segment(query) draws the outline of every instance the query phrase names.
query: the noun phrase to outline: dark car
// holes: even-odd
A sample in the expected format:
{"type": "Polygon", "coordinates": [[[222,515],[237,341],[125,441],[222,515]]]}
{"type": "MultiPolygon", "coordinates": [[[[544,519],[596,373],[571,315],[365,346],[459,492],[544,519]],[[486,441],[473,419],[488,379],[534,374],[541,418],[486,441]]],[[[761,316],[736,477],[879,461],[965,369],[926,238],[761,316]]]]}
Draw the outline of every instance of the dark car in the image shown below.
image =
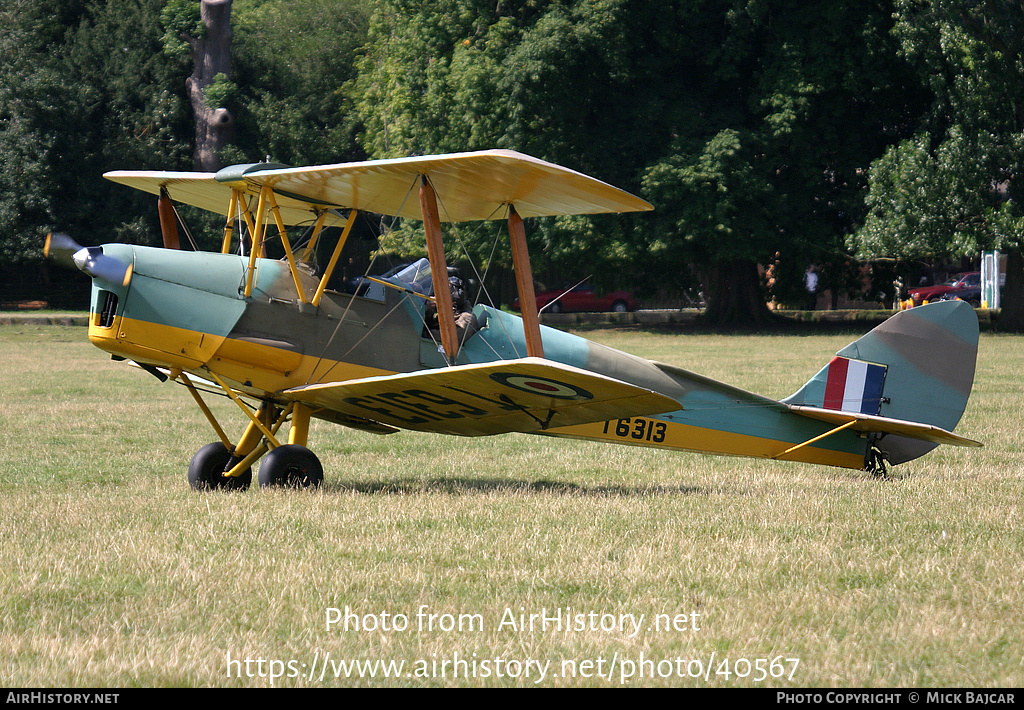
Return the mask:
{"type": "Polygon", "coordinates": [[[947,292],[942,295],[939,300],[959,300],[964,301],[976,308],[980,307],[981,303],[981,286],[956,289],[947,292]]]}
{"type": "MultiPolygon", "coordinates": [[[[598,293],[592,285],[582,284],[570,289],[562,288],[541,291],[536,294],[537,308],[547,313],[576,312],[627,312],[638,309],[638,301],[631,293],[624,291],[617,291],[606,293],[598,293]]],[[[519,302],[517,298],[513,303],[513,309],[520,310],[519,302]]]]}
{"type": "Polygon", "coordinates": [[[942,284],[917,288],[909,290],[908,295],[913,299],[914,305],[918,306],[930,301],[938,300],[945,294],[955,290],[977,287],[980,290],[981,278],[980,272],[966,272],[957,274],[942,284]]]}
{"type": "Polygon", "coordinates": [[[940,300],[947,301],[966,301],[976,308],[981,308],[981,286],[973,286],[965,289],[955,289],[942,294],[940,300]]]}

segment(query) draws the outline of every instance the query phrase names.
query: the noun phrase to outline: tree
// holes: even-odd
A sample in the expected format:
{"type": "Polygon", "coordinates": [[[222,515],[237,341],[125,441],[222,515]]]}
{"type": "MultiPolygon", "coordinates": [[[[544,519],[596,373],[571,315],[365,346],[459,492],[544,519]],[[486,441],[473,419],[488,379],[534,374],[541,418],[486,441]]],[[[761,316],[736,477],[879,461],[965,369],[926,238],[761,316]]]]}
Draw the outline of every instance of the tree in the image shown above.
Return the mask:
{"type": "Polygon", "coordinates": [[[838,288],[845,256],[844,241],[863,211],[862,198],[867,166],[894,138],[906,132],[905,107],[914,97],[905,68],[892,60],[895,50],[888,36],[888,2],[853,5],[840,1],[814,3],[738,2],[725,14],[722,32],[712,40],[719,48],[708,50],[704,73],[709,82],[690,102],[691,118],[680,112],[676,138],[646,172],[645,184],[660,213],[659,232],[674,236],[652,246],[676,262],[689,258],[704,266],[712,295],[708,313],[714,322],[764,322],[766,316],[754,266],[778,261],[782,300],[796,300],[807,264],[825,265],[823,287],[838,288]]]}
{"type": "Polygon", "coordinates": [[[651,199],[657,208],[654,216],[549,220],[533,232],[540,265],[566,263],[607,274],[667,282],[697,263],[706,274],[712,305],[708,313],[722,322],[760,321],[767,315],[755,268],[781,251],[800,267],[837,254],[861,209],[865,170],[901,126],[903,78],[888,37],[888,3],[882,0],[849,8],[844,0],[821,2],[622,0],[539,1],[512,8],[474,0],[449,0],[427,6],[402,0],[384,0],[370,27],[371,42],[356,85],[367,151],[375,156],[493,147],[513,148],[578,169],[651,199]]]}
{"type": "Polygon", "coordinates": [[[185,83],[195,122],[195,137],[193,158],[195,169],[203,171],[217,171],[223,164],[219,153],[232,141],[234,134],[234,115],[225,105],[236,87],[232,81],[231,43],[232,37],[231,18],[232,0],[201,0],[198,4],[189,0],[168,0],[161,16],[166,26],[165,45],[168,52],[180,55],[187,45],[192,64],[192,72],[185,83]]]}
{"type": "Polygon", "coordinates": [[[354,79],[357,53],[366,42],[371,0],[324,0],[314,3],[298,3],[287,0],[236,0],[234,8],[234,41],[235,75],[238,87],[233,104],[237,128],[235,144],[229,156],[233,162],[251,162],[267,158],[293,165],[311,165],[363,159],[365,155],[354,136],[358,128],[351,97],[343,88],[354,79]]]}
{"type": "Polygon", "coordinates": [[[104,240],[135,229],[125,223],[133,196],[118,197],[115,186],[97,178],[105,170],[125,167],[125,159],[141,167],[167,167],[176,150],[177,110],[165,87],[174,70],[160,55],[158,16],[160,0],[125,0],[114,4],[66,0],[47,2],[23,0],[0,9],[5,27],[0,55],[0,161],[3,165],[0,194],[0,223],[5,237],[0,241],[0,266],[4,271],[4,288],[33,287],[38,296],[60,299],[68,288],[51,290],[47,281],[74,283],[76,275],[43,266],[41,248],[44,233],[55,228],[88,234],[81,239],[104,240]]]}
{"type": "Polygon", "coordinates": [[[920,115],[917,134],[890,148],[870,169],[869,214],[854,243],[863,257],[885,256],[905,259],[977,257],[982,250],[999,249],[1009,254],[1000,326],[1012,330],[1024,330],[1024,179],[1024,54],[1024,9],[1019,3],[1006,0],[900,0],[895,30],[903,53],[914,65],[933,96],[920,115]]]}
{"type": "Polygon", "coordinates": [[[5,285],[13,280],[12,272],[23,269],[26,262],[38,261],[40,245],[37,226],[52,222],[52,189],[55,183],[51,150],[53,142],[49,129],[56,124],[61,87],[58,75],[45,53],[45,40],[39,24],[42,18],[21,5],[0,8],[0,21],[6,29],[0,36],[0,235],[0,265],[5,266],[5,285]]]}
{"type": "MultiPolygon", "coordinates": [[[[5,29],[0,41],[0,269],[5,294],[28,286],[40,292],[39,280],[73,281],[77,274],[44,266],[41,255],[42,234],[51,229],[72,231],[84,244],[118,240],[144,244],[159,242],[154,198],[100,179],[101,173],[115,169],[189,170],[198,156],[203,169],[215,169],[219,160],[254,161],[273,153],[277,159],[302,164],[360,158],[352,133],[357,129],[343,85],[353,78],[355,52],[364,43],[369,0],[331,0],[314,4],[269,0],[211,3],[205,10],[197,0],[20,0],[0,6],[0,19],[5,29]],[[199,127],[198,153],[193,105],[207,121],[229,114],[244,131],[233,144],[215,142],[199,127]],[[238,49],[239,72],[232,78],[229,49],[238,49]],[[232,7],[239,27],[231,33],[226,21],[232,7]],[[220,9],[218,29],[211,30],[212,10],[220,9]]],[[[203,244],[203,222],[193,234],[203,244]]]]}
{"type": "MultiPolygon", "coordinates": [[[[380,1],[370,23],[370,42],[353,89],[363,129],[362,144],[369,155],[376,158],[491,148],[512,148],[577,168],[628,188],[637,176],[625,181],[593,166],[592,156],[602,155],[600,145],[583,146],[562,132],[580,132],[581,117],[574,110],[592,115],[588,107],[615,89],[601,68],[614,59],[613,43],[600,41],[602,17],[586,16],[571,3],[543,1],[507,9],[504,4],[472,0],[452,0],[430,4],[396,0],[380,1]],[[562,118],[572,114],[571,124],[562,118]]],[[[606,247],[613,241],[598,238],[608,230],[593,230],[594,219],[546,220],[529,228],[535,271],[573,254],[581,270],[596,271],[603,260],[613,269],[606,247]]],[[[489,231],[465,230],[462,236],[474,257],[481,262],[490,255],[489,231]]],[[[618,16],[620,2],[584,3],[586,10],[597,8],[607,16],[618,16]]],[[[503,243],[494,257],[501,266],[510,266],[510,255],[503,243]]],[[[591,138],[600,141],[592,125],[591,138]]]]}

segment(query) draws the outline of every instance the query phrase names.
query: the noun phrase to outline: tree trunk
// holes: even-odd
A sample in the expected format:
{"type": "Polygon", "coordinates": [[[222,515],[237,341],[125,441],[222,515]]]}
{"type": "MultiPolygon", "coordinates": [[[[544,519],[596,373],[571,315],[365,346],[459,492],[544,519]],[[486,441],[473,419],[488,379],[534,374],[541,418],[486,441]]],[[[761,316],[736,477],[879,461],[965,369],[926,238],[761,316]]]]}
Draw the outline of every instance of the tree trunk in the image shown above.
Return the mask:
{"type": "Polygon", "coordinates": [[[230,77],[231,67],[230,49],[232,36],[230,21],[232,0],[202,0],[200,10],[201,18],[206,30],[204,37],[190,39],[193,56],[193,72],[186,82],[190,100],[195,115],[196,127],[194,163],[197,170],[213,172],[222,167],[218,154],[221,149],[228,144],[233,136],[233,115],[224,107],[212,107],[207,104],[204,91],[219,74],[230,77]]]}
{"type": "Polygon", "coordinates": [[[735,259],[716,263],[708,272],[705,284],[708,290],[708,305],[703,318],[704,322],[710,325],[728,327],[760,327],[772,324],[774,320],[766,304],[756,263],[748,260],[735,259]]]}
{"type": "Polygon", "coordinates": [[[1024,332],[1024,252],[1018,249],[1007,251],[1007,259],[1006,278],[1000,301],[1001,308],[998,320],[998,326],[1001,331],[1024,332]]]}

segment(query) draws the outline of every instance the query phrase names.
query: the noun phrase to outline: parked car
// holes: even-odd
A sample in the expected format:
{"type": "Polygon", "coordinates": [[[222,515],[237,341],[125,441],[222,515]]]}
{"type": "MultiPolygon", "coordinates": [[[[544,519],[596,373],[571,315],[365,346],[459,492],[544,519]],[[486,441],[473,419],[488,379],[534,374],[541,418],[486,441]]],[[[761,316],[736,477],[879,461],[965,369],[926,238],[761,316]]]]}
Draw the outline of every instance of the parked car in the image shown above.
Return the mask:
{"type": "Polygon", "coordinates": [[[938,300],[945,294],[955,290],[976,287],[980,289],[981,279],[981,272],[967,272],[957,274],[942,284],[917,288],[908,290],[908,294],[913,300],[915,307],[930,301],[938,300]]]}
{"type": "MultiPolygon", "coordinates": [[[[576,312],[627,312],[638,309],[638,302],[631,292],[617,291],[600,294],[590,284],[580,284],[568,290],[565,287],[541,291],[536,294],[537,307],[547,313],[576,312]]],[[[513,309],[520,310],[519,302],[517,298],[513,303],[513,309]]]]}
{"type": "Polygon", "coordinates": [[[972,287],[956,289],[947,292],[942,295],[939,300],[961,300],[967,302],[972,306],[976,308],[980,307],[981,303],[981,286],[972,287]]]}

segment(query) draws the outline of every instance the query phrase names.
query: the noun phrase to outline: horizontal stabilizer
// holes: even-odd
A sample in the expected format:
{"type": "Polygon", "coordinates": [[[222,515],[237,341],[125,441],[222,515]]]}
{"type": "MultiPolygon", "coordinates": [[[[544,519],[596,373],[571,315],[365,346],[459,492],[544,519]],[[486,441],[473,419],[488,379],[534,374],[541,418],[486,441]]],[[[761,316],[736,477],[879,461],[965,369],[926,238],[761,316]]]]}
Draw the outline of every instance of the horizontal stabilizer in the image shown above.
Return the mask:
{"type": "Polygon", "coordinates": [[[971,447],[981,447],[982,443],[955,434],[936,426],[860,413],[803,406],[789,406],[790,410],[807,417],[839,426],[855,421],[857,422],[848,427],[854,431],[865,433],[890,434],[926,441],[937,444],[971,447]]]}
{"type": "Polygon", "coordinates": [[[304,386],[287,390],[281,393],[292,399],[352,416],[371,419],[400,428],[467,436],[489,435],[512,432],[535,432],[557,427],[678,410],[678,403],[667,396],[611,378],[540,358],[523,359],[442,368],[410,373],[304,386]]]}

